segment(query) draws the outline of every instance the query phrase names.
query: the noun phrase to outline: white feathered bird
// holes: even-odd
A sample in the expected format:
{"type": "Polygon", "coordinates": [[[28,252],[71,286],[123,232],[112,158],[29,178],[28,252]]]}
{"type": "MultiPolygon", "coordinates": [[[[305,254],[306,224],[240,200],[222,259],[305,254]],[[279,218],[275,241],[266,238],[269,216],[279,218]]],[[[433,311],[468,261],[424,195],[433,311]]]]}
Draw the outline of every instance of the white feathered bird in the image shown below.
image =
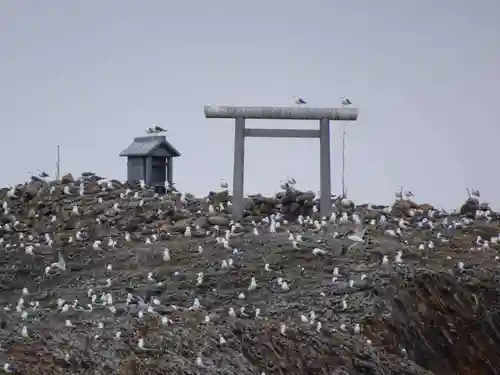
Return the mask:
{"type": "Polygon", "coordinates": [[[341,98],[341,102],[342,106],[347,106],[352,104],[351,100],[349,98],[342,96],[341,98]]]}
{"type": "Polygon", "coordinates": [[[307,104],[305,100],[302,98],[298,96],[295,96],[294,99],[295,104],[300,105],[307,104]]]}
{"type": "Polygon", "coordinates": [[[166,132],[166,130],[157,125],[152,126],[154,127],[150,127],[146,129],[146,132],[149,134],[157,133],[166,132]]]}

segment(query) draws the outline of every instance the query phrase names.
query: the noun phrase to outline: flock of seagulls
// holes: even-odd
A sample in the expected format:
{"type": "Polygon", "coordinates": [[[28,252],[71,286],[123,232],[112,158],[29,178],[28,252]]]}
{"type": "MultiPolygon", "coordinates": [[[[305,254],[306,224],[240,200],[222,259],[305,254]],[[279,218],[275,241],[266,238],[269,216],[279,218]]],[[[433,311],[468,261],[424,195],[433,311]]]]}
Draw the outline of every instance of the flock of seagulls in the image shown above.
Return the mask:
{"type": "MultiPolygon", "coordinates": [[[[479,252],[496,263],[500,246],[500,233],[496,232],[489,237],[478,236],[462,251],[453,253],[447,250],[455,237],[462,236],[477,223],[487,224],[495,222],[495,214],[486,207],[477,211],[473,218],[432,208],[423,209],[406,203],[414,194],[409,190],[397,191],[394,206],[356,205],[345,197],[337,202],[335,212],[329,217],[321,217],[315,205],[310,215],[287,218],[277,210],[239,223],[230,219],[230,202],[216,196],[199,200],[183,192],[169,197],[152,193],[143,182],[135,187],[125,187],[111,180],[101,179],[93,185],[84,175],[78,181],[64,186],[46,188],[46,202],[52,202],[51,217],[44,228],[35,228],[33,218],[43,220],[36,210],[25,216],[20,216],[21,187],[12,187],[0,202],[2,223],[0,250],[4,259],[18,259],[12,266],[15,270],[20,258],[33,269],[32,281],[16,290],[5,300],[3,324],[10,336],[1,343],[0,354],[5,372],[14,372],[24,364],[7,359],[10,345],[29,345],[45,334],[39,330],[45,321],[60,322],[52,327],[67,339],[49,354],[72,366],[79,361],[77,345],[70,343],[78,335],[83,336],[90,347],[101,348],[109,342],[145,356],[163,351],[161,337],[172,338],[183,329],[197,330],[206,336],[189,362],[193,368],[217,369],[217,363],[207,355],[209,342],[220,349],[237,341],[229,327],[236,321],[249,322],[289,340],[291,330],[309,331],[311,335],[329,335],[336,340],[345,337],[368,350],[375,350],[373,332],[367,335],[363,318],[367,311],[380,309],[387,301],[367,302],[366,287],[380,276],[395,272],[408,262],[421,266],[444,257],[441,265],[462,278],[472,266],[471,254],[479,252]],[[96,207],[105,204],[107,218],[127,214],[145,222],[176,213],[185,218],[162,229],[130,231],[129,226],[117,227],[114,221],[93,213],[96,207]],[[62,236],[58,229],[62,220],[75,222],[75,227],[62,236]],[[69,212],[56,211],[61,198],[71,201],[69,212]],[[147,335],[144,326],[154,324],[154,335],[147,335]],[[400,206],[405,208],[396,216],[393,208],[400,206]],[[93,203],[84,207],[85,200],[93,203]]],[[[293,191],[296,181],[289,177],[281,187],[293,191]]],[[[228,184],[221,180],[221,190],[227,190],[228,184]]],[[[401,356],[407,358],[406,349],[401,346],[401,356]]]]}

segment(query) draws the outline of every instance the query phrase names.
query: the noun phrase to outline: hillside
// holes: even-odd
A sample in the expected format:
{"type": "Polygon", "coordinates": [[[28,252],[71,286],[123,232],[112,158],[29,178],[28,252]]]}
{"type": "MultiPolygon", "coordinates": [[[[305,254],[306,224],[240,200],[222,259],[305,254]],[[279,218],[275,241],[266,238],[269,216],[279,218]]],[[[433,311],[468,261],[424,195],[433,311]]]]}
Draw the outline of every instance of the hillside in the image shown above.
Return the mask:
{"type": "Polygon", "coordinates": [[[0,279],[0,364],[8,372],[31,374],[395,374],[500,374],[500,337],[498,285],[499,216],[471,198],[459,213],[448,213],[407,200],[397,200],[392,207],[360,205],[345,201],[336,202],[336,214],[323,221],[314,207],[314,195],[289,189],[274,197],[250,197],[245,218],[240,224],[231,222],[228,191],[214,192],[202,199],[176,192],[159,197],[149,189],[87,174],[75,180],[69,175],[56,183],[39,180],[0,191],[0,279]],[[362,239],[354,234],[363,228],[362,239]]]}

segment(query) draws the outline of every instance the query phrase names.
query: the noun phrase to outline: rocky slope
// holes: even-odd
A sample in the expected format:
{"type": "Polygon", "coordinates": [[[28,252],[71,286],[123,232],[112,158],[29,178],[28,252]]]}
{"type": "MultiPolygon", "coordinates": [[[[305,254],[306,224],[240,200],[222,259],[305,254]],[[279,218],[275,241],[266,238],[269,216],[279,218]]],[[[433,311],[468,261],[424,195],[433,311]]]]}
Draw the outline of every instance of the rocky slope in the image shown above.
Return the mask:
{"type": "Polygon", "coordinates": [[[275,197],[250,197],[245,218],[240,224],[231,222],[228,192],[214,192],[201,199],[176,192],[161,196],[138,185],[103,180],[88,173],[75,181],[70,175],[57,182],[35,181],[0,191],[0,305],[0,361],[5,370],[26,374],[451,374],[500,374],[500,339],[498,285],[499,216],[471,198],[458,213],[450,214],[406,200],[398,200],[392,207],[357,205],[345,200],[335,202],[336,216],[323,220],[316,211],[313,194],[288,190],[275,197]]]}

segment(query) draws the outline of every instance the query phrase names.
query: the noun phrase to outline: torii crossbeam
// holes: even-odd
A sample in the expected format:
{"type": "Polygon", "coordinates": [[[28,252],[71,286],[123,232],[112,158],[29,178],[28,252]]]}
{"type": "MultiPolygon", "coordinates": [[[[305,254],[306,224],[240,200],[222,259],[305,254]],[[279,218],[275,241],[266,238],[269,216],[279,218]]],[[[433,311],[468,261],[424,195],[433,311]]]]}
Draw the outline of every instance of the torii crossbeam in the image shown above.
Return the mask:
{"type": "Polygon", "coordinates": [[[244,171],[245,137],[306,138],[319,138],[320,142],[320,211],[323,216],[328,216],[332,213],[331,194],[330,133],[330,121],[356,121],[358,116],[358,108],[313,108],[304,106],[290,107],[245,107],[223,106],[204,106],[205,118],[228,118],[235,119],[233,186],[232,216],[234,220],[239,220],[243,217],[244,205],[243,195],[244,191],[244,171]],[[245,119],[306,120],[319,120],[319,130],[299,129],[245,129],[245,119]]]}

